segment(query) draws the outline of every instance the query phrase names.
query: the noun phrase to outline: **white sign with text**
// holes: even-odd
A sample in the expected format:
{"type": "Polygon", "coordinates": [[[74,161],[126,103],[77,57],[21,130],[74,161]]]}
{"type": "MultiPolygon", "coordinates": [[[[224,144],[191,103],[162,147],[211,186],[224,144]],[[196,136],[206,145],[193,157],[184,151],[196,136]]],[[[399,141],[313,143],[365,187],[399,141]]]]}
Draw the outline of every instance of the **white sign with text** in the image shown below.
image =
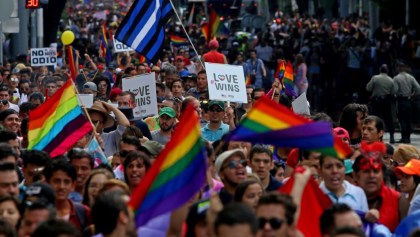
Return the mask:
{"type": "Polygon", "coordinates": [[[144,118],[144,117],[157,115],[158,112],[157,103],[155,74],[153,71],[152,73],[139,75],[132,77],[122,79],[122,91],[128,91],[132,92],[135,96],[135,101],[130,103],[135,103],[136,107],[133,109],[134,117],[144,118]]]}
{"type": "Polygon", "coordinates": [[[113,40],[115,52],[119,52],[134,51],[134,49],[133,49],[119,41],[114,37],[113,40]]]}
{"type": "Polygon", "coordinates": [[[30,49],[30,58],[31,66],[55,66],[57,63],[57,52],[56,48],[34,48],[30,49]]]}
{"type": "Polygon", "coordinates": [[[209,96],[211,100],[215,100],[237,102],[247,103],[247,99],[245,82],[245,78],[242,66],[238,66],[225,64],[208,63],[206,62],[205,64],[208,84],[209,96]]]}

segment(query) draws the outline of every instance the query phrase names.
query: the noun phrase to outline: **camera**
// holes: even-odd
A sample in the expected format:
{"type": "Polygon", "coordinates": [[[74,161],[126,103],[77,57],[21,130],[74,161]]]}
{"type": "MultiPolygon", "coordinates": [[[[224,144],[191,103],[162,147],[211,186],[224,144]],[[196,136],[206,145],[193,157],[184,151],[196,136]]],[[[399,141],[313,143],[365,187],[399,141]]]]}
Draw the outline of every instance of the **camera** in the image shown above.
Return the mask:
{"type": "Polygon", "coordinates": [[[8,104],[8,100],[3,100],[0,102],[4,105],[7,105],[8,104]]]}

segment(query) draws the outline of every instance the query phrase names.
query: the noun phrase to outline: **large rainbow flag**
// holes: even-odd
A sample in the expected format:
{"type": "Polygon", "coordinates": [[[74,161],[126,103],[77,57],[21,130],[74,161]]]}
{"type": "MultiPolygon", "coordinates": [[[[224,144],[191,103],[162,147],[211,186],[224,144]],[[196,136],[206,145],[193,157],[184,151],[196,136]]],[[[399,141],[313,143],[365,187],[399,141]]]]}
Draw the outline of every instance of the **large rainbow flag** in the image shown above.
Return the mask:
{"type": "Polygon", "coordinates": [[[206,174],[206,159],[204,153],[204,147],[201,138],[200,125],[198,115],[192,106],[188,106],[170,140],[165,147],[132,194],[129,205],[135,212],[135,220],[138,227],[144,225],[151,219],[158,216],[172,211],[188,202],[200,189],[205,184],[206,174]]]}
{"type": "Polygon", "coordinates": [[[294,89],[294,83],[293,66],[291,62],[287,62],[285,70],[284,75],[282,82],[285,92],[288,96],[292,96],[297,97],[297,95],[294,89]]]}
{"type": "Polygon", "coordinates": [[[217,36],[218,33],[221,27],[222,23],[220,19],[220,17],[217,13],[213,8],[214,7],[210,7],[209,10],[209,31],[210,35],[208,40],[210,40],[217,36]]]}
{"type": "Polygon", "coordinates": [[[79,104],[72,81],[68,80],[65,85],[61,88],[43,104],[34,110],[30,112],[29,117],[28,139],[29,143],[28,148],[29,150],[34,149],[46,151],[53,157],[64,154],[69,149],[80,139],[88,133],[91,132],[93,128],[90,122],[86,118],[79,104]]]}
{"type": "Polygon", "coordinates": [[[308,150],[324,149],[322,151],[329,155],[333,155],[334,147],[334,143],[331,124],[323,122],[314,122],[304,117],[298,115],[294,113],[287,108],[271,100],[263,95],[255,104],[244,119],[240,123],[226,138],[226,140],[240,141],[244,141],[256,143],[270,144],[281,147],[295,147],[308,150]]]}

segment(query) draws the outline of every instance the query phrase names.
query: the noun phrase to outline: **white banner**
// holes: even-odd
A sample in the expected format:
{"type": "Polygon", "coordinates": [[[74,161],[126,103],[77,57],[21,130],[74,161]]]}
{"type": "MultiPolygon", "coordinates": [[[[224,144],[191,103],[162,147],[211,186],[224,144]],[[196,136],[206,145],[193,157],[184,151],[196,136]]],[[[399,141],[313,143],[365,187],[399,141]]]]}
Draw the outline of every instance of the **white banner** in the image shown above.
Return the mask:
{"type": "Polygon", "coordinates": [[[135,94],[135,101],[136,107],[133,111],[135,117],[139,117],[144,118],[144,117],[157,115],[158,111],[157,106],[157,100],[156,89],[155,74],[154,72],[147,74],[143,74],[128,78],[124,78],[122,81],[122,91],[129,91],[135,94]]]}
{"type": "Polygon", "coordinates": [[[57,63],[57,53],[56,48],[32,48],[30,51],[30,55],[31,66],[55,66],[57,63]]]}
{"type": "Polygon", "coordinates": [[[215,100],[237,102],[247,103],[247,99],[245,81],[244,71],[242,66],[239,66],[224,64],[206,63],[205,64],[208,84],[209,96],[211,100],[215,100]]]}
{"type": "Polygon", "coordinates": [[[133,49],[119,41],[114,37],[113,36],[113,40],[115,52],[119,52],[134,51],[134,49],[133,49]]]}

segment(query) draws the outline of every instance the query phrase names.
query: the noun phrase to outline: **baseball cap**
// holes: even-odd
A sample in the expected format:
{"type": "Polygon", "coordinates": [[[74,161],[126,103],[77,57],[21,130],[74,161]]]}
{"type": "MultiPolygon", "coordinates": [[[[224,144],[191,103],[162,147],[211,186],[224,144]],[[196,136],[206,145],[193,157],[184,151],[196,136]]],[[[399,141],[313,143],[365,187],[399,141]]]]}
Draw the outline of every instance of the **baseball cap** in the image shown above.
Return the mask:
{"type": "MultiPolygon", "coordinates": [[[[42,198],[51,204],[55,204],[55,199],[56,197],[54,189],[48,184],[40,182],[39,182],[31,184],[27,187],[24,194],[24,199],[22,200],[27,200],[31,197],[37,197],[35,198],[40,199],[42,198]]],[[[30,200],[33,201],[35,200],[30,200]]]]}
{"type": "Polygon", "coordinates": [[[142,145],[150,154],[154,156],[159,155],[159,154],[163,149],[163,145],[159,143],[156,141],[151,141],[149,140],[142,144],[142,145]]]}
{"type": "Polygon", "coordinates": [[[97,85],[95,83],[91,82],[86,82],[83,86],[84,89],[89,89],[93,91],[97,92],[97,85]]]}
{"type": "Polygon", "coordinates": [[[210,41],[209,44],[209,48],[214,49],[215,49],[219,48],[219,44],[217,40],[215,39],[214,39],[210,41]]]}
{"type": "Polygon", "coordinates": [[[333,131],[334,135],[342,139],[345,138],[350,141],[350,139],[349,134],[347,130],[341,127],[337,127],[333,129],[333,131]]]}
{"type": "Polygon", "coordinates": [[[160,117],[165,114],[166,115],[172,118],[175,118],[176,117],[176,113],[173,108],[167,107],[162,107],[164,108],[160,109],[159,113],[159,117],[160,117]]]}
{"type": "Polygon", "coordinates": [[[215,163],[215,169],[217,173],[219,173],[224,162],[229,158],[234,155],[238,155],[241,156],[242,159],[246,159],[245,153],[244,150],[238,148],[238,149],[229,150],[224,152],[217,157],[215,163]]]}
{"type": "Polygon", "coordinates": [[[415,159],[411,159],[405,166],[401,167],[396,167],[394,170],[394,171],[397,175],[402,174],[411,175],[415,175],[420,176],[420,160],[415,159]]]}
{"type": "Polygon", "coordinates": [[[175,61],[178,60],[184,60],[184,57],[181,55],[179,55],[175,57],[175,61]]]}
{"type": "Polygon", "coordinates": [[[224,104],[224,102],[222,101],[211,100],[208,104],[208,108],[210,109],[213,105],[216,105],[223,110],[225,109],[224,104]]]}

